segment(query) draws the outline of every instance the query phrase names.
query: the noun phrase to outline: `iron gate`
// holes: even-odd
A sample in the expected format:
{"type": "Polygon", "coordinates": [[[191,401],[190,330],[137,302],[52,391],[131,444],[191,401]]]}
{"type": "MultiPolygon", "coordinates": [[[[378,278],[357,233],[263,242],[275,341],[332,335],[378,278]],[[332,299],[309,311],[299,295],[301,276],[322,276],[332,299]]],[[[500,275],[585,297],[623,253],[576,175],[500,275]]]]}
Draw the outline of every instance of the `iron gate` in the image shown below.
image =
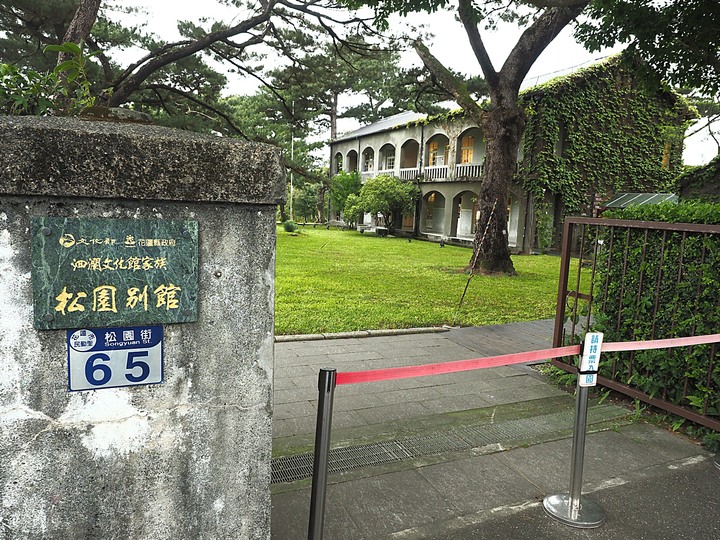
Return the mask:
{"type": "MultiPolygon", "coordinates": [[[[610,333],[613,340],[624,341],[678,337],[700,333],[709,325],[716,334],[720,329],[720,283],[713,280],[720,275],[720,226],[571,217],[565,220],[553,347],[577,343],[587,330],[593,329],[610,333]]],[[[604,355],[599,384],[720,432],[720,412],[718,405],[720,390],[720,348],[714,345],[678,348],[687,360],[685,371],[678,379],[668,367],[671,351],[661,351],[645,356],[634,352],[604,355]]],[[[576,373],[578,368],[557,358],[552,363],[563,370],[576,373]]]]}

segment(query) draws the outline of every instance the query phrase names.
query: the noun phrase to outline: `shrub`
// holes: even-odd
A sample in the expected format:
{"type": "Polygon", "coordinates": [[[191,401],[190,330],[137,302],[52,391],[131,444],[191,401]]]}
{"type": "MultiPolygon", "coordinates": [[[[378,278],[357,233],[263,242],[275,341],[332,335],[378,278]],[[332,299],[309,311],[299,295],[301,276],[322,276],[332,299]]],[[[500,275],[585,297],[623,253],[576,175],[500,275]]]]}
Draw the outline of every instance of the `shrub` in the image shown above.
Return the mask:
{"type": "Polygon", "coordinates": [[[95,104],[95,98],[91,93],[91,84],[88,79],[86,70],[89,57],[98,53],[84,54],[81,46],[74,43],[64,43],[60,45],[48,45],[44,51],[66,53],[71,57],[60,64],[50,73],[40,73],[30,69],[22,70],[13,65],[0,63],[0,114],[11,115],[21,115],[76,114],[95,104]]]}
{"type": "Polygon", "coordinates": [[[395,225],[394,216],[408,214],[413,211],[415,202],[420,195],[419,190],[414,184],[389,175],[382,174],[369,179],[362,187],[359,196],[359,205],[367,212],[381,215],[385,225],[391,232],[395,225]]]}
{"type": "Polygon", "coordinates": [[[286,232],[291,233],[297,231],[298,227],[297,223],[296,223],[292,220],[287,220],[283,223],[283,227],[286,232]]]}
{"type": "Polygon", "coordinates": [[[346,223],[352,227],[354,227],[358,220],[362,211],[360,207],[360,200],[358,195],[354,194],[350,194],[346,199],[345,205],[343,211],[343,217],[346,223]]]}
{"type": "Polygon", "coordinates": [[[331,183],[330,196],[333,207],[339,210],[344,210],[349,195],[358,195],[362,186],[360,175],[357,170],[352,172],[341,172],[331,178],[331,183]]]}
{"type": "Polygon", "coordinates": [[[55,108],[53,98],[58,83],[55,74],[42,74],[32,70],[21,71],[14,65],[0,63],[0,114],[9,115],[46,115],[55,108]]]}

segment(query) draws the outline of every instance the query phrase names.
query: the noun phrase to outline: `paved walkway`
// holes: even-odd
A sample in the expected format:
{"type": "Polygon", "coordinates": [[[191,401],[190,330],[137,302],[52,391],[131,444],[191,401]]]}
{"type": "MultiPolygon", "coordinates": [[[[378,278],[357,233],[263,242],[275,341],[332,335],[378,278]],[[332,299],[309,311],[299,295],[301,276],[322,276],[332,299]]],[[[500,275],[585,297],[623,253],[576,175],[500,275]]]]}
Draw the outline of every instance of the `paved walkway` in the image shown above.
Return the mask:
{"type": "MultiPolygon", "coordinates": [[[[442,332],[359,338],[282,342],[275,345],[274,438],[313,433],[315,429],[318,373],[320,368],[333,367],[340,371],[352,371],[423,364],[521,352],[552,347],[552,320],[483,327],[460,328],[442,332]]],[[[559,390],[549,387],[535,372],[524,366],[512,366],[432,377],[424,377],[350,386],[339,389],[333,420],[333,428],[356,427],[438,413],[478,408],[512,402],[521,394],[526,400],[562,394],[559,390]]]]}
{"type": "MultiPolygon", "coordinates": [[[[520,365],[428,377],[339,387],[336,394],[331,461],[337,472],[330,475],[325,522],[325,540],[428,539],[672,539],[715,540],[720,537],[720,475],[710,454],[686,438],[643,423],[631,422],[628,411],[607,403],[590,408],[583,493],[600,505],[608,520],[598,529],[575,529],[547,516],[541,504],[545,495],[568,492],[570,443],[574,402],[572,396],[549,385],[536,370],[520,365]]],[[[456,360],[550,347],[551,321],[490,327],[454,329],[439,333],[276,343],[274,470],[283,462],[311,460],[317,393],[317,373],[321,366],[346,371],[456,360]]],[[[273,484],[272,537],[276,540],[299,540],[307,537],[310,482],[301,472],[297,480],[273,484]]]]}

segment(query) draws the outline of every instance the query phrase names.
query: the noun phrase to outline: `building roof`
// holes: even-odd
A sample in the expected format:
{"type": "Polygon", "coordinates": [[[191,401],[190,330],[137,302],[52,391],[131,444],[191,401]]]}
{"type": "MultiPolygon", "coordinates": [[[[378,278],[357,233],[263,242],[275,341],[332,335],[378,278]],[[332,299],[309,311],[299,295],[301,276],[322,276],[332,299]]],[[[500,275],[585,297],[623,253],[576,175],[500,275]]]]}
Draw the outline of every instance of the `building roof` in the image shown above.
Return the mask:
{"type": "Polygon", "coordinates": [[[355,139],[364,136],[390,130],[395,128],[402,127],[411,122],[427,118],[426,114],[410,111],[407,111],[385,118],[379,120],[368,125],[361,127],[357,130],[342,134],[336,138],[333,142],[355,139]]]}
{"type": "MultiPolygon", "coordinates": [[[[560,76],[527,89],[520,92],[520,99],[530,100],[534,98],[540,98],[548,94],[561,94],[567,92],[575,92],[578,82],[602,75],[605,70],[611,69],[617,72],[624,72],[632,76],[637,69],[639,60],[626,53],[622,52],[610,56],[600,61],[572,72],[560,76]]],[[[676,107],[676,112],[687,120],[698,118],[697,111],[689,105],[688,101],[675,90],[669,87],[659,90],[659,94],[663,96],[676,107]]]]}
{"type": "Polygon", "coordinates": [[[602,205],[605,208],[625,208],[631,206],[635,206],[653,204],[658,204],[664,202],[671,202],[676,203],[678,200],[678,196],[671,193],[622,193],[602,205]]]}

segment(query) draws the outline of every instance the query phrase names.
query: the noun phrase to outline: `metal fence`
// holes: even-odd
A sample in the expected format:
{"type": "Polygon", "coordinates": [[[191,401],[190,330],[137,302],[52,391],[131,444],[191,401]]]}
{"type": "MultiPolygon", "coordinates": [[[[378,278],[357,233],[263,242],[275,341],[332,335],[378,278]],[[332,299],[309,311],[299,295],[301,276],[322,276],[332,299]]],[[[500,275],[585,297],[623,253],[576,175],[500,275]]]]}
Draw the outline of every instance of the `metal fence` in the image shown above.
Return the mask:
{"type": "MultiPolygon", "coordinates": [[[[614,340],[656,339],[693,335],[709,325],[714,327],[720,319],[720,285],[713,280],[720,273],[720,226],[585,218],[567,218],[565,222],[553,345],[557,347],[576,343],[585,332],[594,329],[610,332],[614,340]]],[[[716,400],[720,393],[720,347],[713,346],[677,348],[678,353],[667,351],[644,357],[632,352],[615,354],[603,360],[607,363],[598,381],[601,385],[720,432],[720,414],[716,400]],[[689,361],[684,373],[675,374],[679,360],[667,361],[669,354],[680,354],[689,361]]],[[[576,373],[578,368],[557,358],[552,364],[566,371],[576,373]]]]}

